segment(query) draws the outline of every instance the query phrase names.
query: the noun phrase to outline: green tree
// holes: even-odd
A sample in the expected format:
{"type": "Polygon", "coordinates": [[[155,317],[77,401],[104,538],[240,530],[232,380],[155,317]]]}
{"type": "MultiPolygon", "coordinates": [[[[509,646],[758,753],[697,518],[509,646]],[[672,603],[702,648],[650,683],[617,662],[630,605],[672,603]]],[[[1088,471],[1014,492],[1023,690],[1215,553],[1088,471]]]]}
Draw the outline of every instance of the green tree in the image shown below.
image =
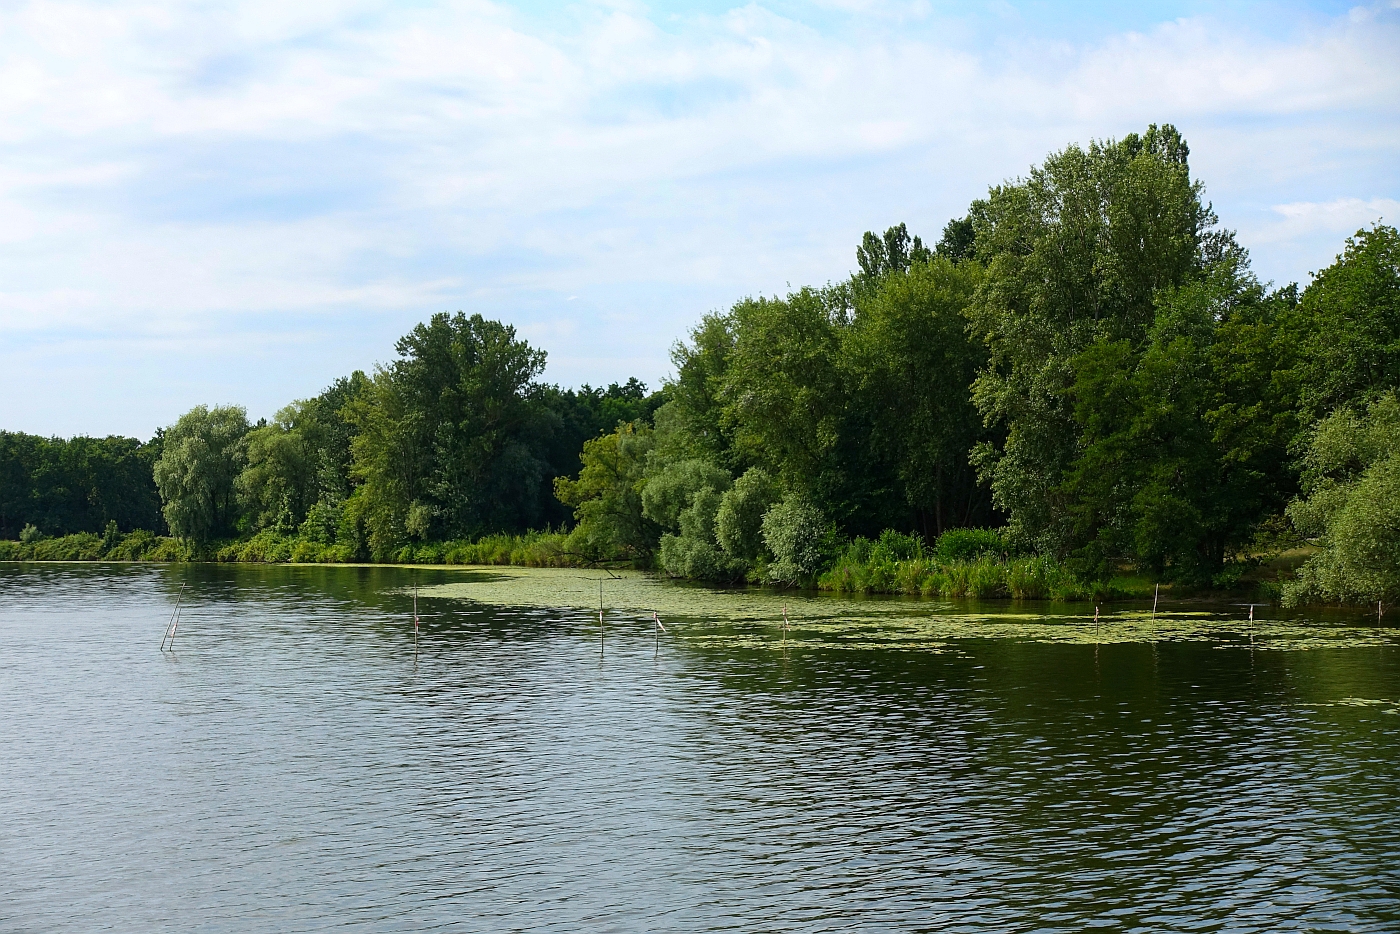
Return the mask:
{"type": "Polygon", "coordinates": [[[577,481],[563,476],[554,478],[554,489],[559,501],[572,508],[577,525],[569,537],[570,548],[592,560],[618,560],[647,561],[655,549],[661,528],[643,513],[641,490],[643,486],[648,453],[653,449],[654,433],[646,426],[625,421],[612,432],[583,443],[582,466],[577,481]]]}
{"type": "Polygon", "coordinates": [[[673,347],[671,356],[677,377],[666,386],[668,401],[655,414],[659,447],[671,458],[702,457],[731,470],[738,469],[739,459],[733,449],[732,426],[726,423],[722,398],[735,342],[735,323],[732,315],[711,314],[704,317],[698,326],[690,331],[690,342],[680,341],[673,347]]]}
{"type": "MultiPolygon", "coordinates": [[[[847,441],[870,466],[858,472],[866,484],[883,477],[914,516],[914,526],[928,537],[935,537],[948,527],[990,522],[990,503],[967,459],[974,444],[987,436],[968,390],[986,356],[980,342],[969,336],[966,308],[980,280],[981,268],[974,262],[957,264],[940,257],[918,262],[901,273],[888,275],[857,304],[853,323],[844,340],[842,356],[845,385],[853,390],[847,408],[860,413],[854,424],[860,426],[859,441],[847,441]]],[[[905,524],[889,506],[879,515],[880,524],[905,524]]]]}
{"type": "Polygon", "coordinates": [[[881,237],[868,230],[863,236],[861,245],[857,249],[858,274],[856,279],[874,284],[893,273],[907,272],[913,264],[927,263],[933,255],[918,236],[911,237],[904,222],[890,228],[881,237]]]}
{"type": "Polygon", "coordinates": [[[349,407],[358,432],[352,443],[355,477],[363,483],[363,514],[374,553],[389,554],[410,535],[419,539],[472,537],[487,531],[512,531],[528,528],[541,512],[547,468],[535,442],[553,430],[550,414],[532,395],[533,382],[545,365],[545,354],[519,339],[511,327],[475,316],[439,314],[417,326],[395,345],[400,358],[376,372],[364,394],[349,407]]]}
{"type": "Polygon", "coordinates": [[[199,543],[234,533],[238,513],[235,483],[245,461],[245,440],[249,427],[245,410],[236,406],[196,406],[165,431],[163,437],[163,452],[154,465],[154,479],[163,501],[163,513],[171,534],[199,543]]]}
{"type": "Polygon", "coordinates": [[[246,438],[246,464],[235,483],[242,511],[254,530],[271,529],[286,534],[294,532],[303,523],[310,508],[319,498],[317,484],[318,451],[312,430],[298,425],[298,407],[294,404],[279,411],[274,422],[251,429],[246,438]]]}
{"type": "Polygon", "coordinates": [[[732,479],[727,471],[701,458],[689,458],[667,463],[653,452],[642,491],[643,515],[664,530],[659,541],[658,557],[661,568],[673,576],[705,580],[732,580],[743,573],[744,565],[729,558],[720,547],[715,536],[715,522],[722,496],[732,486],[732,479]]]}
{"type": "Polygon", "coordinates": [[[1312,598],[1348,602],[1395,601],[1400,598],[1400,400],[1391,392],[1374,401],[1364,413],[1345,406],[1319,423],[1312,432],[1303,462],[1303,496],[1290,505],[1289,514],[1301,534],[1317,540],[1322,549],[1301,568],[1296,582],[1285,589],[1285,602],[1295,604],[1312,598]]]}
{"type": "Polygon", "coordinates": [[[1270,378],[1280,365],[1282,345],[1275,327],[1278,309],[1288,307],[1292,291],[1269,297],[1236,255],[1180,287],[1159,291],[1155,320],[1144,342],[1099,339],[1074,357],[1075,380],[1070,389],[1077,449],[1056,492],[1071,523],[1069,543],[1080,573],[1102,578],[1123,560],[1186,580],[1205,581],[1219,571],[1227,557],[1253,541],[1261,521],[1281,513],[1290,483],[1286,451],[1293,429],[1290,392],[1270,378]]]}
{"type": "Polygon", "coordinates": [[[160,451],[159,438],[145,444],[133,438],[103,437],[46,438],[20,433],[0,432],[0,538],[15,538],[23,527],[31,524],[44,533],[52,535],[104,531],[109,522],[116,522],[121,530],[165,531],[160,500],[152,474],[152,466],[160,451]]]}
{"type": "Polygon", "coordinates": [[[974,400],[988,423],[1005,431],[1005,441],[980,445],[975,462],[991,486],[995,503],[1007,513],[1012,537],[1063,555],[1073,544],[1075,520],[1062,483],[1080,449],[1071,389],[1077,378],[1076,358],[1094,343],[1140,345],[1154,323],[1158,291],[1182,285],[1227,252],[1229,237],[1212,232],[1215,217],[1201,199],[1201,186],[1190,179],[1187,145],[1172,126],[1152,127],[1145,133],[1052,154],[1023,181],[995,187],[973,215],[977,256],[987,269],[969,310],[975,331],[986,344],[990,358],[974,386],[974,400]]]}
{"type": "Polygon", "coordinates": [[[1289,317],[1288,328],[1298,348],[1297,369],[1305,425],[1345,404],[1367,401],[1400,386],[1400,233],[1392,226],[1378,225],[1347,240],[1344,251],[1332,265],[1318,273],[1289,317]]]}
{"type": "MultiPolygon", "coordinates": [[[[950,220],[945,226],[940,240],[934,250],[935,254],[952,261],[956,262],[975,257],[975,226],[971,214],[963,218],[950,220]]],[[[981,202],[973,204],[975,208],[980,206],[981,202]]]]}
{"type": "Polygon", "coordinates": [[[843,469],[845,423],[850,414],[842,365],[842,340],[847,310],[834,294],[805,288],[782,299],[749,299],[736,304],[731,313],[733,344],[721,385],[722,423],[729,429],[736,464],[762,466],[788,489],[803,489],[818,501],[850,512],[860,507],[847,494],[852,492],[849,472],[843,469]]]}
{"type": "Polygon", "coordinates": [[[715,517],[715,537],[722,550],[731,558],[747,562],[757,561],[766,552],[761,532],[763,518],[771,506],[781,499],[781,489],[769,474],[761,468],[748,469],[721,497],[715,517]]]}
{"type": "Polygon", "coordinates": [[[721,501],[721,494],[712,488],[706,487],[695,491],[685,508],[680,511],[677,518],[678,533],[665,532],[660,539],[659,562],[663,570],[672,575],[696,580],[729,581],[740,579],[747,567],[747,563],[732,558],[719,547],[715,533],[715,523],[721,501]]]}
{"type": "Polygon", "coordinates": [[[794,492],[787,495],[765,515],[762,525],[764,541],[774,560],[767,570],[770,582],[789,585],[809,582],[826,567],[836,552],[837,536],[834,528],[819,508],[799,493],[794,492]]]}
{"type": "Polygon", "coordinates": [[[290,404],[279,411],[271,424],[260,424],[249,431],[246,441],[246,464],[235,482],[241,510],[250,531],[273,530],[283,534],[299,533],[310,540],[328,544],[334,542],[343,511],[343,504],[352,489],[350,445],[356,430],[346,414],[349,404],[367,390],[369,380],[358,370],[351,377],[339,379],[318,396],[290,404]]]}

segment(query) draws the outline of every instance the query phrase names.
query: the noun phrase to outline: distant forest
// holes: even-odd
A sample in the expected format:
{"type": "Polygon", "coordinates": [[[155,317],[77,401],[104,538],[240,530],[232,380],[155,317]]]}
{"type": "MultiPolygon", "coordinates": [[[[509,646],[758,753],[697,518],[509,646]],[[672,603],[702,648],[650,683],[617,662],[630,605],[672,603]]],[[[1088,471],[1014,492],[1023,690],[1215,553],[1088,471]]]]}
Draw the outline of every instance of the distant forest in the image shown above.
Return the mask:
{"type": "Polygon", "coordinates": [[[437,314],[397,341],[395,358],[369,375],[357,372],[253,425],[240,407],[196,407],[146,443],[124,438],[54,440],[0,432],[0,538],[34,541],[76,533],[113,537],[139,528],[178,539],[193,555],[217,552],[277,560],[421,560],[451,544],[532,533],[561,562],[622,562],[699,580],[948,592],[955,564],[1000,563],[1003,591],[1016,594],[1016,567],[1088,583],[1133,574],[1195,586],[1226,586],[1261,557],[1299,547],[1310,558],[1284,588],[1290,598],[1386,602],[1400,595],[1400,234],[1382,224],[1358,231],[1305,289],[1259,282],[1233,232],[1222,229],[1189,165],[1187,144],[1171,125],[1051,154],[1025,178],[995,186],[929,243],[900,225],[862,238],[851,278],[770,298],[747,298],[705,317],[673,350],[674,377],[653,393],[638,381],[572,390],[540,382],[546,358],[505,324],[465,314],[437,314]]]}

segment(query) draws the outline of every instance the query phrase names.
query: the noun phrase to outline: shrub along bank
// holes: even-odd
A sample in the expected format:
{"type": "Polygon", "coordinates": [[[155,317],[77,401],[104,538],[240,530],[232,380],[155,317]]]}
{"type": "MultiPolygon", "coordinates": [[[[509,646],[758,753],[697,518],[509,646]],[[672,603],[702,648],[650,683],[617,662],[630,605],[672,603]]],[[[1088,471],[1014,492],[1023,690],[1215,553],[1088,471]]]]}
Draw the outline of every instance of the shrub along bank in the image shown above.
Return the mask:
{"type": "MultiPolygon", "coordinates": [[[[1143,597],[1150,592],[1150,585],[1123,577],[1100,583],[1082,581],[1054,560],[1045,557],[1009,555],[1004,541],[995,530],[962,529],[949,531],[930,547],[917,536],[888,531],[875,540],[858,538],[848,543],[831,565],[814,579],[816,589],[841,593],[896,594],[931,597],[1077,600],[1143,597]]],[[[105,535],[86,533],[26,541],[0,541],[0,561],[115,561],[251,563],[358,563],[351,547],[262,532],[248,539],[212,543],[204,547],[145,531],[122,534],[110,528],[105,535]]],[[[592,563],[579,549],[578,535],[546,530],[517,535],[497,534],[474,541],[452,541],[404,545],[386,564],[490,565],[532,567],[576,567],[592,563]]],[[[751,577],[756,584],[769,579],[762,566],[751,577]]]]}

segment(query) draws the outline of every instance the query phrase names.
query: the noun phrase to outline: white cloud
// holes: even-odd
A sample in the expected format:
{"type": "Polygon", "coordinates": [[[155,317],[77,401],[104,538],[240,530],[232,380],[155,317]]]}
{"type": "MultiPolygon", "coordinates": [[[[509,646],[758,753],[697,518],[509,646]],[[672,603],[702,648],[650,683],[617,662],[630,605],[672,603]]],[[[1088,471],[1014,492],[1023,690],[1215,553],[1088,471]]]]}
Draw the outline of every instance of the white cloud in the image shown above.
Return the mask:
{"type": "MultiPolygon", "coordinates": [[[[1171,119],[1185,130],[1217,206],[1271,274],[1282,278],[1377,203],[1393,219],[1400,128],[1400,22],[1378,6],[1267,38],[1237,22],[1197,16],[1080,44],[1030,34],[1017,17],[997,20],[993,39],[977,39],[976,27],[940,21],[922,5],[833,2],[856,26],[825,30],[749,3],[723,14],[656,19],[632,5],[579,9],[541,25],[496,4],[249,3],[230,5],[69,2],[16,4],[0,11],[0,244],[0,335],[136,333],[179,338],[213,316],[259,328],[270,314],[309,315],[302,327],[345,327],[346,314],[411,318],[452,306],[515,317],[551,350],[553,378],[599,382],[628,374],[591,372],[592,361],[622,356],[655,359],[651,380],[665,369],[665,346],[709,307],[741,295],[842,276],[861,230],[907,219],[927,236],[989,184],[1022,172],[1051,149],[1171,119]]],[[[0,402],[0,422],[23,413],[0,402]]]]}
{"type": "Polygon", "coordinates": [[[1319,233],[1348,236],[1360,229],[1381,221],[1393,224],[1400,220],[1400,201],[1389,198],[1364,199],[1351,197],[1322,202],[1293,202],[1273,206],[1273,211],[1282,218],[1271,230],[1260,230],[1259,239],[1290,239],[1305,234],[1319,233]]]}

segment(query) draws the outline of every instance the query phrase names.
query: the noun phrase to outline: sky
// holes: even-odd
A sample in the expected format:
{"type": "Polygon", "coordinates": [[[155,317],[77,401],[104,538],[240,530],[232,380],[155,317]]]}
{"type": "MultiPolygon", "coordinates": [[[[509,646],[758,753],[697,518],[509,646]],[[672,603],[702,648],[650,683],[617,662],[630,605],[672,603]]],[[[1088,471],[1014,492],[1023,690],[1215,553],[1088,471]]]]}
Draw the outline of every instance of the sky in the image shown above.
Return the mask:
{"type": "Polygon", "coordinates": [[[570,387],[640,378],[655,388],[670,372],[669,347],[704,315],[743,298],[846,277],[862,232],[904,222],[930,242],[990,186],[1022,176],[1050,152],[1173,122],[1223,226],[1236,230],[1262,280],[1306,285],[1359,227],[1400,217],[1400,0],[1358,5],[1324,2],[829,2],[695,3],[176,2],[50,2],[0,4],[0,428],[54,436],[123,434],[145,438],[196,404],[242,404],[256,420],[348,373],[393,360],[395,339],[437,311],[461,311],[502,319],[549,356],[544,379],[570,387]]]}

